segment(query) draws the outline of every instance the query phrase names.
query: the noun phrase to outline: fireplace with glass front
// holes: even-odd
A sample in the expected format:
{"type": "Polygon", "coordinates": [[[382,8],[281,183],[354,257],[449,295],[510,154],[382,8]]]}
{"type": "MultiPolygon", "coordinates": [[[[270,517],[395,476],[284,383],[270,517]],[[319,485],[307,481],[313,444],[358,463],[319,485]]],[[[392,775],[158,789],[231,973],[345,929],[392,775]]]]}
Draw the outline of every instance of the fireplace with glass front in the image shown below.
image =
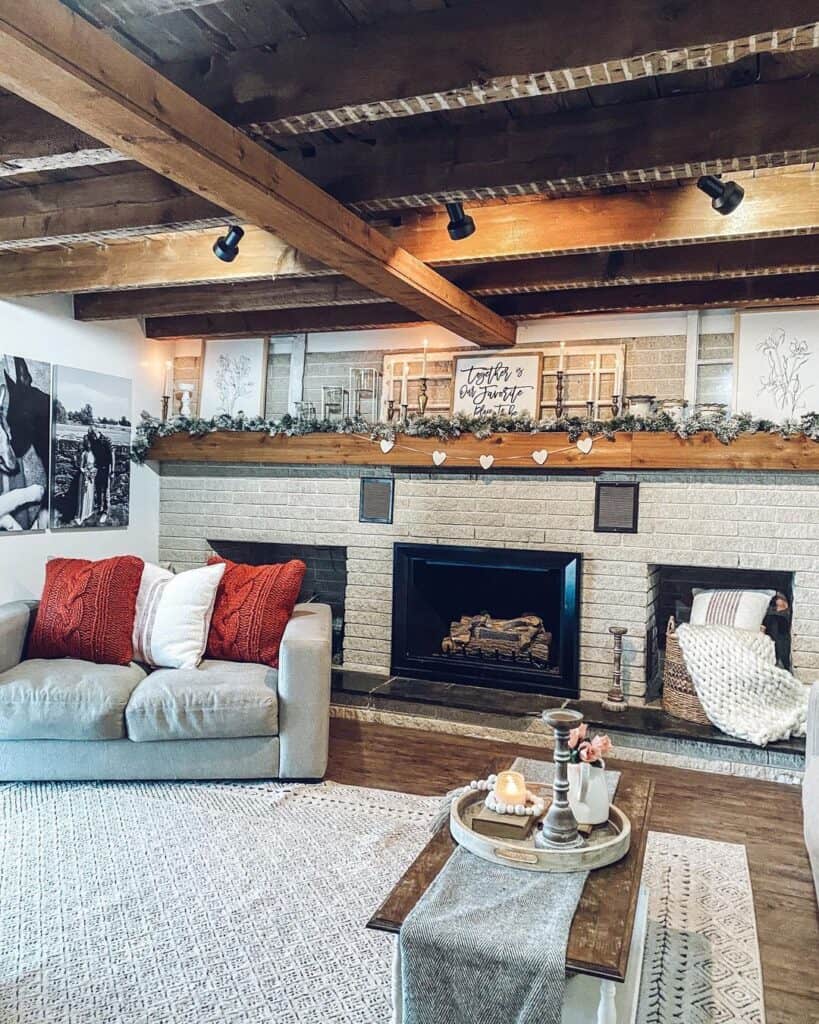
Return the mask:
{"type": "Polygon", "coordinates": [[[395,544],[391,673],[398,676],[525,690],[566,697],[579,697],[578,664],[580,554],[462,546],[395,544]]]}

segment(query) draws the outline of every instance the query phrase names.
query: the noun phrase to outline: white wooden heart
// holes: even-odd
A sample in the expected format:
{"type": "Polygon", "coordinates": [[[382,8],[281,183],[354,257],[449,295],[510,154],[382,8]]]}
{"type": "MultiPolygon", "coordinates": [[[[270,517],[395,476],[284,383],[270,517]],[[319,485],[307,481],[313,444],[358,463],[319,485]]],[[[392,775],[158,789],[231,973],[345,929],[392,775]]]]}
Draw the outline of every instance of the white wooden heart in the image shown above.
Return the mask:
{"type": "Polygon", "coordinates": [[[445,462],[447,457],[447,453],[443,451],[434,450],[432,454],[432,459],[433,463],[437,466],[441,466],[445,462]]]}
{"type": "Polygon", "coordinates": [[[380,447],[383,453],[387,454],[393,449],[394,445],[394,441],[389,439],[382,439],[380,442],[380,447]]]}
{"type": "Polygon", "coordinates": [[[495,460],[493,455],[481,455],[479,460],[481,466],[484,470],[488,470],[493,464],[495,460]]]}
{"type": "Polygon", "coordinates": [[[584,438],[576,441],[576,446],[582,454],[587,455],[592,450],[593,444],[593,438],[584,438]]]}
{"type": "Polygon", "coordinates": [[[544,465],[548,458],[549,453],[547,449],[543,449],[532,452],[532,457],[535,462],[539,465],[544,465]]]}

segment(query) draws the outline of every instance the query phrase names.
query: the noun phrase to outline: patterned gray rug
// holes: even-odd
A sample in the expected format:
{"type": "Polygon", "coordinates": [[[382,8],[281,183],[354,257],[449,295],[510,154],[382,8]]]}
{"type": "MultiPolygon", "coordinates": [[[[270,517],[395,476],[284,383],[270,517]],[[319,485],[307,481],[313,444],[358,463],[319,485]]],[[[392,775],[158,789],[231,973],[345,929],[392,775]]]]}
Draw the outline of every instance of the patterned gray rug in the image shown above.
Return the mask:
{"type": "MultiPolygon", "coordinates": [[[[336,784],[308,785],[176,784],[77,784],[0,786],[0,1020],[6,1024],[137,1024],[262,1024],[386,1024],[390,1018],[390,939],[364,929],[366,920],[429,837],[428,827],[441,801],[336,784]]],[[[650,924],[639,1019],[642,1024],[764,1024],[764,1009],[753,903],[744,847],[652,832],[649,839],[644,879],[651,892],[650,924]]]]}

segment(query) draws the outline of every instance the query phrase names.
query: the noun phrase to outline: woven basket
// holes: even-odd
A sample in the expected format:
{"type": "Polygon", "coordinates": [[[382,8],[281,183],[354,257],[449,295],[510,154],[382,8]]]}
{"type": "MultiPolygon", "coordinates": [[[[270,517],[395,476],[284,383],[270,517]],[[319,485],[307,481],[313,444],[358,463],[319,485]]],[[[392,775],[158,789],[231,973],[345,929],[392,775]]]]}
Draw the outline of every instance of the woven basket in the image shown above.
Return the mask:
{"type": "Polygon", "coordinates": [[[692,680],[687,670],[682,652],[676,634],[676,624],[673,616],[669,619],[666,636],[666,647],[663,677],[663,688],[662,707],[669,715],[703,725],[711,724],[698,697],[692,680]]]}

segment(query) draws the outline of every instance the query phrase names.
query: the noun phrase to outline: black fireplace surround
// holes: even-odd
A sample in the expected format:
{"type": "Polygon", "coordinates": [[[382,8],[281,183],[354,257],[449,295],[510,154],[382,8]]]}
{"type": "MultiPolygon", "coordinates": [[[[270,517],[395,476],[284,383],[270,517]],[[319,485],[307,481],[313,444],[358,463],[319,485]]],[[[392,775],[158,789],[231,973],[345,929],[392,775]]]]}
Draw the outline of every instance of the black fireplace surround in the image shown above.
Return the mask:
{"type": "Polygon", "coordinates": [[[438,681],[453,681],[569,697],[579,697],[579,586],[581,557],[578,553],[547,552],[531,550],[434,545],[396,544],[394,548],[392,674],[438,681]],[[442,641],[449,633],[451,624],[462,617],[485,613],[504,620],[531,614],[540,618],[553,639],[546,665],[511,658],[502,653],[477,656],[442,652],[442,641]]]}

